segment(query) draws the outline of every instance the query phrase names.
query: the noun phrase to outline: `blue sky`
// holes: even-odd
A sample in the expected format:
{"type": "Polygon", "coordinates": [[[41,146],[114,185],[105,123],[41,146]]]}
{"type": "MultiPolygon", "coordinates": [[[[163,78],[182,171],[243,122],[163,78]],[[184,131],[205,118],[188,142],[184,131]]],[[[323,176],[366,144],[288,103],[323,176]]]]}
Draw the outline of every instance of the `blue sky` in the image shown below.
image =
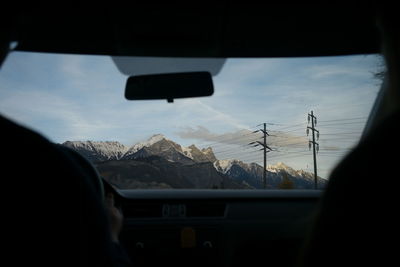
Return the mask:
{"type": "Polygon", "coordinates": [[[278,58],[264,59],[228,59],[220,73],[214,77],[215,92],[212,97],[176,100],[172,105],[163,100],[147,101],[128,101],[124,99],[124,88],[127,77],[119,72],[110,57],[100,56],[62,55],[14,52],[9,55],[0,72],[0,113],[40,132],[54,142],[73,140],[117,141],[129,146],[146,139],[155,134],[160,133],[182,145],[196,144],[200,147],[212,146],[220,159],[237,158],[247,162],[262,162],[262,153],[245,145],[261,136],[250,132],[261,128],[256,126],[264,122],[269,123],[268,128],[274,136],[268,141],[280,151],[268,153],[269,165],[281,161],[297,169],[312,170],[312,155],[308,150],[306,131],[308,111],[313,110],[320,122],[317,126],[321,132],[319,166],[321,176],[326,177],[335,164],[358,140],[379,88],[379,83],[371,74],[379,69],[380,57],[373,55],[282,59],[278,58]]]}

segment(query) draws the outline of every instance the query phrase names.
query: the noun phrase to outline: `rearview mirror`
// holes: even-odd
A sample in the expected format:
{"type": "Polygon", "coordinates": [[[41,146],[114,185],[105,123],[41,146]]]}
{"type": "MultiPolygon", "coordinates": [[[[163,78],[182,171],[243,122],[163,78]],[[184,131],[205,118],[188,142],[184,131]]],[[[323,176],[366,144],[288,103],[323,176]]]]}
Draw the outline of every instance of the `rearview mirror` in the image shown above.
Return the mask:
{"type": "Polygon", "coordinates": [[[207,72],[190,72],[186,73],[177,73],[163,74],[149,75],[133,76],[129,77],[126,84],[125,95],[126,99],[131,100],[165,99],[169,102],[173,102],[173,99],[195,97],[210,96],[213,94],[214,90],[211,73],[207,72]]]}

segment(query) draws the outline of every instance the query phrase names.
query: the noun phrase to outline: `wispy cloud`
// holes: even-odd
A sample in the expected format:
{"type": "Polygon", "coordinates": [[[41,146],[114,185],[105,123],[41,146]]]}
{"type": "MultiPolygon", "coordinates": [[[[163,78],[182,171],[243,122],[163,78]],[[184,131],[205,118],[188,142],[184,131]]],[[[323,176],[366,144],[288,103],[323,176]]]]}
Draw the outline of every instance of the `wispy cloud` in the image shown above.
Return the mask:
{"type": "Polygon", "coordinates": [[[43,92],[32,91],[27,93],[22,93],[16,94],[11,97],[5,98],[0,101],[0,105],[6,110],[5,114],[17,121],[41,131],[45,130],[44,134],[50,137],[53,141],[60,142],[68,140],[83,140],[104,139],[100,136],[109,131],[121,131],[124,127],[117,121],[107,120],[94,116],[86,111],[85,108],[73,101],[43,92]],[[23,105],[23,109],[14,104],[19,103],[23,105]]]}
{"type": "Polygon", "coordinates": [[[84,58],[74,55],[72,55],[68,57],[63,57],[60,59],[60,63],[59,67],[61,72],[65,75],[67,79],[65,80],[72,80],[76,81],[78,80],[82,81],[88,73],[89,70],[83,67],[84,59],[84,58]]]}
{"type": "Polygon", "coordinates": [[[205,144],[210,143],[214,143],[236,145],[246,145],[250,142],[252,142],[259,139],[260,135],[249,130],[245,129],[238,130],[231,132],[227,132],[220,134],[211,132],[210,130],[203,126],[198,126],[194,128],[190,127],[187,127],[179,131],[175,132],[175,134],[184,139],[191,139],[196,142],[205,144]]]}

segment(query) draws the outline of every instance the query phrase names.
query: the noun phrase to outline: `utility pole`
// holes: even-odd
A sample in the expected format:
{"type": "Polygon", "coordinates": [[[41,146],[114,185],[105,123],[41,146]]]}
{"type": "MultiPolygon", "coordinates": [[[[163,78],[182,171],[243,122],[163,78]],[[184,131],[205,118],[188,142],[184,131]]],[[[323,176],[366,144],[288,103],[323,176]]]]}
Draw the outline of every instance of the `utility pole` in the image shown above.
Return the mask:
{"type": "Polygon", "coordinates": [[[314,186],[316,190],[318,189],[317,172],[317,167],[316,154],[319,150],[319,144],[316,142],[315,137],[315,131],[317,134],[317,141],[319,138],[319,131],[315,129],[315,127],[317,123],[317,119],[315,115],[314,116],[313,111],[310,111],[312,112],[308,114],[308,123],[309,123],[311,119],[311,127],[309,126],[307,126],[307,137],[310,129],[312,132],[312,140],[313,141],[309,140],[309,149],[311,149],[311,145],[312,143],[313,151],[314,171],[314,186]]]}
{"type": "Polygon", "coordinates": [[[248,145],[252,145],[255,147],[260,145],[263,148],[259,150],[263,150],[264,161],[263,176],[263,188],[266,189],[267,185],[267,153],[273,150],[267,145],[267,136],[269,136],[269,135],[266,129],[266,123],[263,123],[263,129],[261,129],[253,132],[259,132],[259,131],[263,132],[263,142],[257,141],[249,143],[248,145]]]}
{"type": "Polygon", "coordinates": [[[263,137],[263,141],[264,141],[262,145],[263,145],[264,159],[264,164],[263,181],[263,186],[265,190],[266,188],[266,177],[267,159],[267,145],[266,141],[268,133],[267,134],[266,127],[266,123],[263,123],[264,128],[263,131],[264,135],[263,137]]]}

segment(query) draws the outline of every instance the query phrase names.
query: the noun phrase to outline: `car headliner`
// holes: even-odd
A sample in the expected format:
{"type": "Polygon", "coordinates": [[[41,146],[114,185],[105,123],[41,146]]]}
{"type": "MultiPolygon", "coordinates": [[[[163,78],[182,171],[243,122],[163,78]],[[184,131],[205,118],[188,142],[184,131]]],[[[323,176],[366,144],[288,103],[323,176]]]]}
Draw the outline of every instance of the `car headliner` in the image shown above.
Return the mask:
{"type": "Polygon", "coordinates": [[[74,9],[69,13],[62,9],[62,13],[45,10],[27,10],[20,12],[18,16],[11,20],[11,39],[18,42],[16,50],[40,52],[84,54],[127,56],[197,57],[285,57],[322,56],[379,53],[379,34],[375,20],[376,11],[371,6],[313,5],[215,5],[209,7],[205,5],[189,8],[175,7],[170,5],[154,6],[142,6],[132,9],[124,7],[117,9],[106,6],[91,11],[74,9]]]}

